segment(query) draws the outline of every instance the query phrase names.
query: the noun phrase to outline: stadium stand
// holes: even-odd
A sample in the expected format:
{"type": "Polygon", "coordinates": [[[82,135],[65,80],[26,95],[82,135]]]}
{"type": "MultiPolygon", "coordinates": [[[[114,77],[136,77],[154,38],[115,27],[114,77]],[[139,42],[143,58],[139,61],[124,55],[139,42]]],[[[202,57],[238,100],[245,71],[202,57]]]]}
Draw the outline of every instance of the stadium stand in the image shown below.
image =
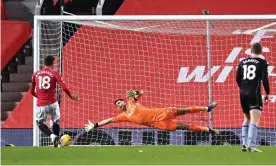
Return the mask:
{"type": "Polygon", "coordinates": [[[7,12],[3,2],[3,0],[1,0],[1,20],[3,20],[7,18],[7,12]]]}
{"type": "Polygon", "coordinates": [[[64,11],[76,15],[104,15],[114,15],[120,7],[124,1],[125,0],[66,0],[62,1],[60,0],[55,1],[49,0],[44,0],[42,5],[41,8],[42,9],[40,13],[42,15],[51,15],[60,14],[61,12],[61,5],[65,6],[64,7],[64,11]]]}
{"type": "Polygon", "coordinates": [[[30,80],[33,70],[33,60],[31,48],[31,44],[32,28],[28,22],[17,21],[5,20],[8,16],[7,11],[4,5],[3,1],[1,1],[1,38],[1,93],[1,122],[5,121],[9,115],[21,100],[24,95],[28,89],[30,80]]]}
{"type": "Polygon", "coordinates": [[[187,15],[202,14],[202,10],[205,9],[209,10],[211,15],[220,15],[235,14],[233,15],[242,14],[276,14],[276,9],[271,6],[276,6],[276,1],[272,0],[264,0],[259,3],[254,3],[250,0],[208,0],[161,0],[155,1],[157,0],[148,0],[144,1],[130,0],[125,0],[118,11],[115,13],[118,15],[156,15],[161,14],[168,15],[170,14],[175,15],[173,14],[180,15],[178,14],[187,15]]]}

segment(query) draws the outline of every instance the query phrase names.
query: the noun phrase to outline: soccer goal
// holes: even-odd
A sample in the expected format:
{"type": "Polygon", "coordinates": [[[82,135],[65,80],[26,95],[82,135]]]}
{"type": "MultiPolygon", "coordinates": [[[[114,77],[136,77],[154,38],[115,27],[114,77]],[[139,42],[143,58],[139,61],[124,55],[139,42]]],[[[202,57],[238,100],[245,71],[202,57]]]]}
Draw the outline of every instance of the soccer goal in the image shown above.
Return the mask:
{"type": "MultiPolygon", "coordinates": [[[[74,102],[59,90],[58,95],[61,111],[61,134],[70,134],[73,140],[73,145],[223,145],[227,144],[234,145],[240,145],[241,139],[241,125],[243,121],[243,115],[240,105],[238,87],[235,80],[236,69],[240,59],[248,57],[250,53],[250,45],[255,42],[260,42],[263,46],[263,54],[270,63],[269,74],[271,93],[268,104],[264,106],[259,132],[258,145],[276,145],[276,72],[274,68],[276,63],[276,15],[272,15],[198,16],[193,16],[35,16],[34,25],[34,72],[42,68],[44,57],[48,55],[56,55],[55,69],[60,72],[63,78],[73,92],[80,92],[80,102],[74,102]],[[143,89],[145,93],[140,102],[147,107],[184,107],[198,105],[206,105],[212,101],[218,101],[218,106],[213,113],[201,113],[182,116],[175,120],[210,126],[221,130],[221,134],[217,136],[211,136],[205,133],[201,133],[182,131],[165,131],[127,123],[116,123],[87,132],[83,128],[88,120],[95,122],[115,116],[120,112],[113,103],[117,98],[125,98],[126,91],[130,89],[143,89]]],[[[51,145],[51,140],[39,132],[34,122],[33,146],[46,146],[51,145]]],[[[34,98],[34,108],[37,103],[34,98]]]]}

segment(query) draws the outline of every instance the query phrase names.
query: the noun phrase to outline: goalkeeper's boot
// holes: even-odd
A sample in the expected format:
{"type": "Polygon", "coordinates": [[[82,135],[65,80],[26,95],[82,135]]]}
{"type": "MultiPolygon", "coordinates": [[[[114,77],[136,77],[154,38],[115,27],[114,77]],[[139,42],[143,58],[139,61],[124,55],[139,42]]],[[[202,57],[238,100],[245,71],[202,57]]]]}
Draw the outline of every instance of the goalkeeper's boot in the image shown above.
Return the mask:
{"type": "Polygon", "coordinates": [[[256,148],[254,148],[248,147],[248,151],[251,152],[262,152],[262,151],[256,148]]]}
{"type": "Polygon", "coordinates": [[[54,145],[54,147],[58,147],[58,144],[59,140],[58,136],[54,135],[56,134],[51,134],[50,136],[52,141],[54,145]]]}
{"type": "Polygon", "coordinates": [[[218,129],[215,129],[208,127],[209,131],[207,131],[213,135],[219,135],[220,133],[218,129]]]}
{"type": "Polygon", "coordinates": [[[217,105],[217,102],[212,102],[212,103],[208,105],[208,107],[207,112],[211,112],[217,105]]]}
{"type": "Polygon", "coordinates": [[[247,152],[247,147],[244,145],[243,144],[241,149],[243,152],[247,152]]]}

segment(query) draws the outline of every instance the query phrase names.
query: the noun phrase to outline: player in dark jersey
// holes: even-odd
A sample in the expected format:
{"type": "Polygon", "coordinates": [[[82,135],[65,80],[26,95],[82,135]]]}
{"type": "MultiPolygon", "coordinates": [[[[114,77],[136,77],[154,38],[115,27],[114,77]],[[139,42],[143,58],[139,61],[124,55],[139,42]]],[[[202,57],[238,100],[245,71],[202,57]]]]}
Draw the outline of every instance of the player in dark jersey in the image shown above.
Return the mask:
{"type": "Polygon", "coordinates": [[[32,82],[30,90],[30,93],[37,98],[36,119],[39,129],[45,134],[50,137],[55,147],[59,146],[58,145],[58,139],[60,127],[59,123],[60,117],[60,113],[59,106],[57,101],[56,92],[57,82],[68,96],[73,100],[79,100],[78,95],[72,95],[60,76],[57,72],[52,69],[54,62],[55,58],[52,56],[47,56],[44,60],[45,67],[41,70],[34,73],[32,77],[32,82]],[[52,115],[50,116],[53,123],[53,134],[49,129],[44,123],[47,119],[48,114],[52,115]]]}
{"type": "Polygon", "coordinates": [[[260,43],[254,43],[251,48],[252,55],[248,58],[241,61],[238,68],[236,75],[236,81],[239,87],[240,91],[240,100],[241,106],[243,110],[244,116],[244,121],[242,127],[242,139],[243,143],[242,147],[242,151],[247,151],[261,152],[256,146],[257,131],[261,115],[261,112],[263,108],[263,102],[267,104],[268,96],[270,93],[268,77],[268,63],[265,58],[262,54],[262,47],[260,43]],[[263,84],[266,94],[263,100],[261,94],[261,83],[263,84]]]}

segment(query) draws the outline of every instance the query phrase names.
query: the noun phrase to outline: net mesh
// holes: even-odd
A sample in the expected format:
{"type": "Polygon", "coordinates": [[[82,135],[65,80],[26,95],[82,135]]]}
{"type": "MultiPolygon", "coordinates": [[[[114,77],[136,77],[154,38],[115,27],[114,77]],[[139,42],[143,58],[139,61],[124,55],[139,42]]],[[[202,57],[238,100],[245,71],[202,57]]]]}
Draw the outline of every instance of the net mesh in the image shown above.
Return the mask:
{"type": "MultiPolygon", "coordinates": [[[[61,107],[61,122],[62,134],[66,133],[72,136],[74,145],[93,145],[97,144],[104,145],[183,145],[206,144],[219,145],[226,144],[239,145],[241,138],[241,126],[243,118],[239,100],[238,88],[235,81],[236,68],[240,59],[248,57],[248,49],[253,42],[261,42],[264,47],[264,55],[270,63],[269,67],[271,94],[269,104],[265,106],[262,117],[258,141],[262,145],[275,145],[276,139],[275,101],[276,97],[274,66],[276,59],[274,55],[276,51],[276,26],[272,26],[262,30],[253,30],[259,27],[272,23],[274,21],[212,21],[210,25],[211,41],[211,59],[212,99],[218,102],[218,106],[211,115],[204,113],[191,114],[179,117],[175,120],[204,126],[212,124],[212,127],[221,129],[221,135],[210,138],[209,134],[183,131],[164,131],[128,123],[114,123],[86,133],[83,128],[89,119],[94,122],[98,122],[107,118],[115,117],[120,112],[113,103],[117,98],[125,98],[126,91],[130,89],[143,89],[145,93],[140,102],[147,107],[167,107],[172,106],[180,108],[191,106],[205,106],[209,103],[208,86],[207,52],[206,31],[206,21],[75,21],[69,22],[41,21],[39,45],[41,68],[43,58],[47,55],[53,55],[57,57],[55,69],[59,71],[72,92],[80,94],[80,102],[71,101],[64,93],[58,93],[61,107]],[[249,30],[252,34],[246,34],[249,30]]],[[[40,145],[51,145],[50,139],[40,133],[40,145]]]]}

